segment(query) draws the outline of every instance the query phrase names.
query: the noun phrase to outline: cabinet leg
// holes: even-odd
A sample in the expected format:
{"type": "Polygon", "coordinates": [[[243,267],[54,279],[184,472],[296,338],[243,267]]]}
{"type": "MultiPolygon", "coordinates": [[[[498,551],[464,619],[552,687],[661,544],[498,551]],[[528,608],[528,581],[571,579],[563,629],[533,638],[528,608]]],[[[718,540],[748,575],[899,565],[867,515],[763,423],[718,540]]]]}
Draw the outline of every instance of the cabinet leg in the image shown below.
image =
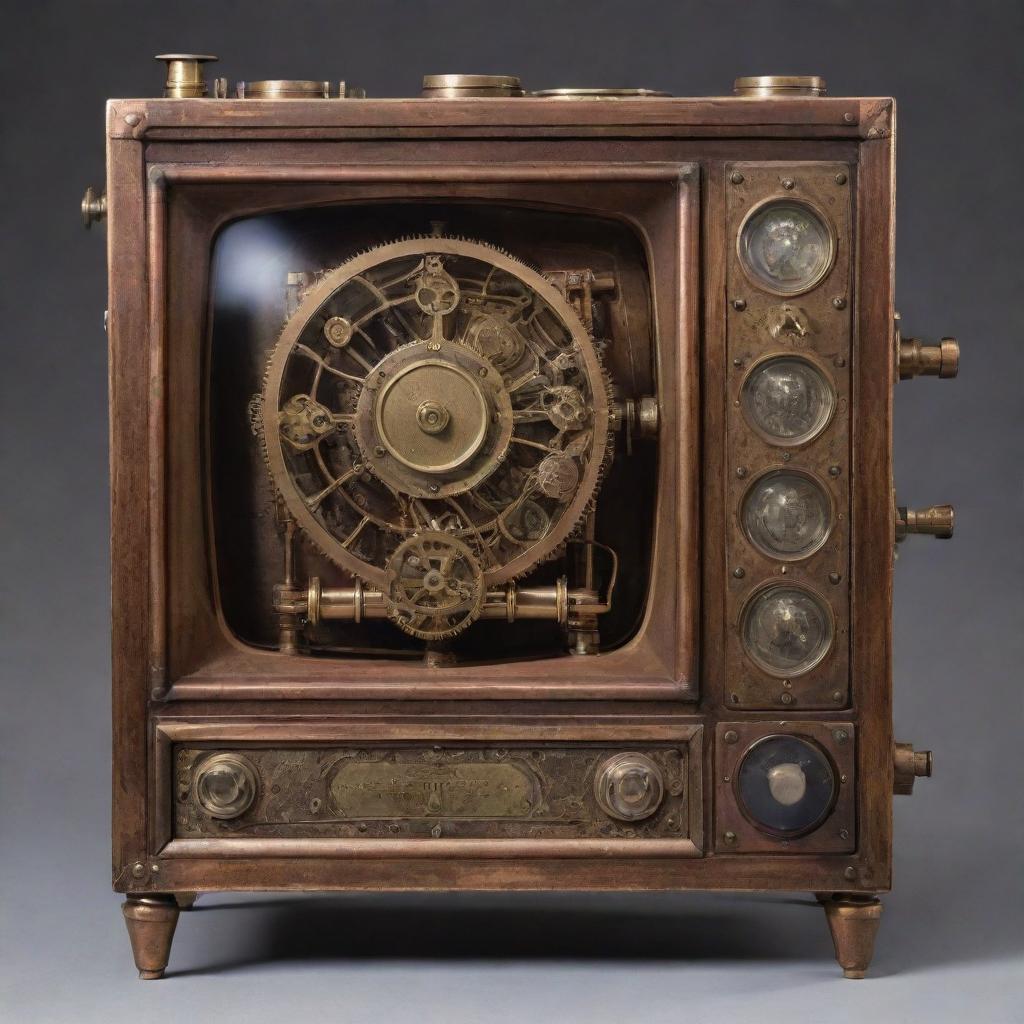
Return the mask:
{"type": "Polygon", "coordinates": [[[834,944],[836,957],[846,979],[861,979],[865,977],[873,955],[875,941],[883,905],[877,897],[868,896],[846,895],[839,893],[822,901],[834,944]]]}
{"type": "Polygon", "coordinates": [[[122,910],[128,931],[135,963],[142,980],[155,980],[161,977],[168,962],[170,949],[179,914],[179,908],[173,896],[157,895],[129,895],[122,905],[122,910]]]}
{"type": "Polygon", "coordinates": [[[196,892],[177,892],[174,896],[176,902],[180,910],[188,910],[192,908],[200,895],[196,892]]]}

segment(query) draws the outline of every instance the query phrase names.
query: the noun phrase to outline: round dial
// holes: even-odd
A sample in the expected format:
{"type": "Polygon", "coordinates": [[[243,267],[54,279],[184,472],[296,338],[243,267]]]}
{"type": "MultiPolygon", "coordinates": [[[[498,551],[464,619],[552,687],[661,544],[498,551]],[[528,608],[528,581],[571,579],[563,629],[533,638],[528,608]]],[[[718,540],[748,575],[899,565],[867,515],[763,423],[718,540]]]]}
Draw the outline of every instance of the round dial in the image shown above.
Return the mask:
{"type": "Polygon", "coordinates": [[[749,424],[769,442],[780,445],[801,444],[818,435],[830,421],[836,405],[835,392],[820,370],[806,359],[786,355],[773,357],[756,364],[742,386],[741,401],[743,413],[749,424]]]}
{"type": "Polygon", "coordinates": [[[809,475],[794,471],[780,470],[766,473],[754,481],[744,497],[741,514],[743,529],[752,544],[768,556],[784,559],[799,559],[809,555],[820,548],[827,538],[831,525],[831,501],[821,484],[809,475]]]}
{"type": "Polygon", "coordinates": [[[380,245],[321,277],[302,298],[271,354],[262,395],[261,432],[273,481],[295,522],[328,558],[384,591],[401,590],[392,618],[416,636],[423,620],[441,627],[475,618],[474,594],[518,576],[558,552],[594,498],[609,441],[609,387],[592,339],[556,288],[535,271],[490,245],[453,238],[423,237],[380,245]],[[430,596],[408,600],[424,552],[406,542],[430,533],[434,561],[449,559],[459,571],[430,596]],[[447,616],[430,611],[436,605],[465,596],[465,606],[447,616]],[[466,596],[467,572],[481,576],[466,596]]]}
{"type": "Polygon", "coordinates": [[[820,282],[832,267],[835,245],[832,231],[823,216],[807,203],[792,199],[776,199],[758,206],[750,213],[742,225],[738,242],[740,260],[744,270],[754,283],[766,290],[779,295],[793,295],[806,292],[820,282]]]}
{"type": "Polygon", "coordinates": [[[195,798],[204,811],[212,817],[220,819],[228,819],[240,816],[250,807],[256,798],[258,785],[257,774],[250,761],[241,755],[229,754],[215,754],[204,760],[196,771],[194,786],[195,798]]]}
{"type": "Polygon", "coordinates": [[[836,774],[828,757],[818,745],[801,737],[785,735],[771,735],[757,741],[745,754],[737,773],[736,788],[742,810],[755,827],[770,834],[789,836],[805,834],[820,825],[831,810],[836,798],[836,774]]]}
{"type": "Polygon", "coordinates": [[[661,771],[651,758],[641,753],[628,752],[615,755],[599,766],[595,779],[595,795],[602,810],[611,817],[626,821],[642,820],[653,814],[661,803],[664,793],[664,783],[661,771]]]}
{"type": "Polygon", "coordinates": [[[793,676],[805,673],[819,663],[829,651],[833,640],[833,627],[831,615],[824,604],[811,592],[795,585],[773,585],[756,592],[743,610],[741,632],[744,649],[749,657],[768,674],[779,676],[793,676]]]}

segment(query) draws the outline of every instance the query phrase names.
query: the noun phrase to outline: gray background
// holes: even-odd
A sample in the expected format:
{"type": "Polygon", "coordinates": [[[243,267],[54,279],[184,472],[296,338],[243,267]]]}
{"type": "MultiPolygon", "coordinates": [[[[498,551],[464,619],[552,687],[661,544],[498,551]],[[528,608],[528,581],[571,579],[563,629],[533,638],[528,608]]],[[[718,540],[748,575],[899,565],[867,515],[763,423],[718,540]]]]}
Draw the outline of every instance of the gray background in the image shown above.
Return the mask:
{"type": "Polygon", "coordinates": [[[3,616],[0,763],[0,1018],[15,1022],[289,1019],[499,1021],[818,1021],[1024,1021],[1021,788],[1022,542],[1021,104],[1024,15],[1019,3],[818,3],[434,2],[68,2],[24,4],[4,14],[2,136],[3,295],[3,616]],[[937,776],[896,802],[896,871],[870,981],[839,981],[821,912],[798,900],[673,895],[210,898],[181,919],[166,981],[136,982],[116,896],[109,892],[109,660],[104,229],[83,232],[76,209],[85,185],[103,181],[103,99],[157,94],[163,80],[151,54],[177,49],[219,53],[227,77],[346,77],[377,95],[413,95],[424,71],[518,72],[530,89],[563,84],[635,84],[691,95],[726,93],[737,73],[824,73],[833,95],[895,95],[900,101],[898,299],[908,333],[959,335],[965,349],[960,380],[905,382],[897,393],[896,465],[901,500],[957,504],[957,540],[907,542],[897,565],[896,735],[936,750],[937,776]]]}

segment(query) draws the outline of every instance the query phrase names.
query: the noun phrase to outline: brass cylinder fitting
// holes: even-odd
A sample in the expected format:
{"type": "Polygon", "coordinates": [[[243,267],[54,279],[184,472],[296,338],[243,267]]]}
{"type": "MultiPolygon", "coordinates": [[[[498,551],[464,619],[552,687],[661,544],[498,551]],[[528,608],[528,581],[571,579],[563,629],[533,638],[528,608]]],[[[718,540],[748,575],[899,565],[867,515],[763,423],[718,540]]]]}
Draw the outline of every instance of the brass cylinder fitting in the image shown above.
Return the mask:
{"type": "Polygon", "coordinates": [[[823,77],[808,75],[788,76],[768,75],[735,78],[733,90],[735,95],[744,97],[759,98],[790,96],[823,96],[826,92],[826,83],[823,77]]]}
{"type": "Polygon", "coordinates": [[[919,376],[936,376],[942,379],[956,378],[959,362],[959,345],[957,339],[950,337],[944,337],[937,343],[927,343],[915,338],[900,338],[898,345],[898,368],[900,381],[919,376]]]}
{"type": "Polygon", "coordinates": [[[911,795],[917,777],[932,777],[933,758],[931,751],[915,751],[911,743],[894,743],[894,781],[893,792],[897,795],[911,795]]]}
{"type": "Polygon", "coordinates": [[[107,199],[105,193],[97,193],[90,185],[85,191],[81,204],[81,214],[84,226],[87,230],[93,224],[105,219],[107,211],[107,199]]]}
{"type": "Polygon", "coordinates": [[[204,63],[217,61],[218,57],[211,55],[189,54],[158,54],[155,59],[165,62],[167,70],[163,94],[167,98],[197,98],[206,96],[208,91],[202,67],[204,63]]]}
{"type": "Polygon", "coordinates": [[[479,97],[520,97],[525,94],[518,76],[491,75],[450,74],[448,75],[427,75],[423,78],[421,95],[425,98],[456,99],[479,97]]]}
{"type": "Polygon", "coordinates": [[[951,505],[943,504],[916,510],[898,506],[895,515],[895,540],[900,541],[910,534],[926,534],[942,539],[949,539],[954,535],[955,511],[951,505]]]}

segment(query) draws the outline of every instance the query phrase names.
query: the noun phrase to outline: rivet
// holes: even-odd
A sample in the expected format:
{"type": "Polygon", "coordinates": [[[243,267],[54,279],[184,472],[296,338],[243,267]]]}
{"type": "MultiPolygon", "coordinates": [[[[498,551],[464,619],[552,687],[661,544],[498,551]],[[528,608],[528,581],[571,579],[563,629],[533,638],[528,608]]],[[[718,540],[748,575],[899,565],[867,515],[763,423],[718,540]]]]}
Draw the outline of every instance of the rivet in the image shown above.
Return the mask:
{"type": "Polygon", "coordinates": [[[844,869],[843,876],[848,880],[853,880],[856,876],[856,872],[854,866],[848,866],[844,869]]]}
{"type": "Polygon", "coordinates": [[[790,461],[792,457],[792,453],[788,452],[783,452],[781,457],[782,461],[786,462],[790,461]]]}
{"type": "Polygon", "coordinates": [[[843,695],[841,691],[837,690],[832,693],[832,699],[837,703],[841,703],[843,699],[843,695]]]}
{"type": "Polygon", "coordinates": [[[793,697],[791,693],[786,692],[781,695],[780,700],[784,705],[788,705],[792,703],[793,697]]]}
{"type": "Polygon", "coordinates": [[[837,356],[834,361],[834,365],[840,368],[845,367],[846,363],[846,359],[842,356],[837,356]]]}
{"type": "Polygon", "coordinates": [[[847,840],[850,834],[848,830],[844,828],[839,831],[839,837],[843,840],[847,840]]]}
{"type": "Polygon", "coordinates": [[[723,782],[727,783],[731,782],[731,776],[729,775],[724,775],[723,778],[723,782]]]}
{"type": "Polygon", "coordinates": [[[138,862],[132,866],[131,871],[132,876],[136,878],[142,878],[146,872],[145,866],[142,863],[138,862]]]}
{"type": "Polygon", "coordinates": [[[366,833],[368,826],[364,823],[360,823],[358,826],[358,831],[362,833],[366,833]]]}
{"type": "Polygon", "coordinates": [[[840,172],[835,175],[835,179],[836,184],[841,185],[846,184],[847,180],[847,176],[844,172],[840,172]]]}
{"type": "Polygon", "coordinates": [[[128,126],[133,127],[139,124],[141,120],[141,115],[133,112],[125,115],[124,121],[128,126]]]}
{"type": "Polygon", "coordinates": [[[829,581],[834,585],[838,585],[841,581],[842,577],[840,573],[834,571],[829,573],[829,581]]]}
{"type": "Polygon", "coordinates": [[[841,773],[840,778],[840,782],[844,784],[848,781],[848,779],[847,775],[841,773]]]}
{"type": "Polygon", "coordinates": [[[484,377],[487,375],[488,371],[486,367],[481,366],[478,371],[478,376],[484,377]]]}
{"type": "Polygon", "coordinates": [[[438,493],[440,489],[439,485],[435,484],[431,484],[429,488],[432,493],[438,493]]]}
{"type": "Polygon", "coordinates": [[[782,684],[784,689],[792,689],[792,684],[790,680],[785,679],[782,684]]]}
{"type": "Polygon", "coordinates": [[[732,573],[733,577],[737,579],[742,579],[745,575],[745,570],[741,567],[736,567],[732,573]]]}
{"type": "Polygon", "coordinates": [[[834,740],[838,743],[845,743],[848,738],[848,734],[846,730],[842,729],[836,729],[833,733],[834,740]]]}
{"type": "Polygon", "coordinates": [[[733,359],[733,366],[739,368],[744,365],[744,361],[741,358],[737,357],[733,359]]]}
{"type": "Polygon", "coordinates": [[[742,466],[736,468],[736,476],[742,479],[746,477],[748,472],[746,467],[742,466]]]}
{"type": "Polygon", "coordinates": [[[836,464],[832,464],[829,468],[828,472],[830,476],[834,478],[839,476],[841,472],[840,466],[836,464]]]}
{"type": "Polygon", "coordinates": [[[844,309],[846,306],[846,298],[841,296],[837,296],[832,299],[832,305],[835,309],[840,310],[844,309]]]}
{"type": "Polygon", "coordinates": [[[730,177],[730,181],[735,185],[741,184],[744,180],[744,177],[742,173],[738,171],[734,171],[730,177]]]}
{"type": "Polygon", "coordinates": [[[847,124],[853,124],[856,119],[853,113],[848,112],[843,114],[843,121],[847,124]]]}
{"type": "Polygon", "coordinates": [[[747,304],[745,300],[741,298],[737,298],[732,301],[732,305],[735,310],[741,312],[746,309],[747,304]]]}
{"type": "Polygon", "coordinates": [[[780,574],[785,576],[788,572],[788,567],[784,565],[780,567],[780,574]]]}
{"type": "Polygon", "coordinates": [[[792,179],[787,178],[782,180],[782,185],[784,189],[789,190],[793,190],[795,183],[792,179]]]}
{"type": "Polygon", "coordinates": [[[726,831],[724,835],[724,839],[727,844],[732,844],[736,842],[737,837],[735,832],[731,831],[726,831]]]}
{"type": "Polygon", "coordinates": [[[724,733],[723,737],[724,743],[733,744],[737,742],[739,737],[737,731],[733,730],[729,730],[724,733]]]}
{"type": "Polygon", "coordinates": [[[153,863],[150,867],[151,872],[154,874],[159,874],[160,868],[157,863],[153,863]]]}
{"type": "Polygon", "coordinates": [[[732,703],[737,704],[740,702],[740,696],[736,693],[731,693],[730,698],[732,703]]]}

